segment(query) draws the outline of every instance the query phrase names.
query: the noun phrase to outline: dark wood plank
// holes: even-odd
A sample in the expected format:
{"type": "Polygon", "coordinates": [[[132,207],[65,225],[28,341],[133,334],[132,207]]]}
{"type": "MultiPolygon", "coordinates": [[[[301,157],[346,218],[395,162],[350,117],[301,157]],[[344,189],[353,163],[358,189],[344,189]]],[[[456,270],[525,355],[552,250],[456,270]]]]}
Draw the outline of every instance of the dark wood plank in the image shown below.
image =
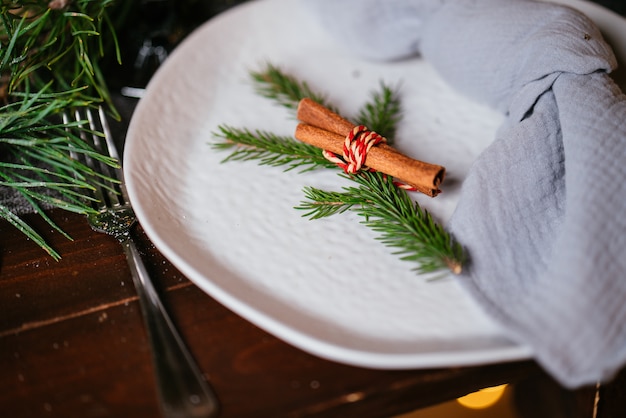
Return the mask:
{"type": "MultiPolygon", "coordinates": [[[[0,318],[0,354],[3,385],[11,389],[2,392],[1,404],[23,409],[18,416],[39,416],[42,410],[52,409],[62,416],[88,406],[102,416],[116,416],[143,408],[155,408],[156,403],[149,352],[130,277],[119,244],[109,237],[92,231],[81,216],[55,211],[51,215],[75,240],[69,242],[32,216],[28,219],[40,229],[64,257],[60,262],[53,261],[34,244],[26,241],[19,233],[2,224],[0,286],[0,300],[4,309],[0,318]],[[42,399],[37,404],[28,399],[42,399]]],[[[470,369],[389,372],[354,368],[316,358],[284,343],[230,312],[190,283],[139,233],[141,250],[158,285],[163,289],[164,301],[198,362],[220,394],[224,416],[255,416],[262,411],[278,416],[340,416],[345,408],[368,408],[394,399],[394,407],[381,410],[382,416],[449,398],[509,378],[512,371],[524,375],[537,369],[533,364],[481,369],[480,377],[470,369]],[[429,396],[418,396],[420,388],[429,396]],[[439,385],[450,388],[441,392],[439,385]],[[458,380],[458,386],[448,384],[458,380]]]]}
{"type": "MultiPolygon", "coordinates": [[[[278,417],[321,416],[325,417],[360,416],[383,417],[440,401],[497,382],[509,381],[512,376],[526,375],[535,368],[519,364],[496,367],[425,371],[376,371],[340,365],[313,357],[287,345],[216,305],[212,305],[178,324],[206,375],[220,395],[223,417],[250,417],[267,416],[278,417]]],[[[138,306],[133,302],[2,338],[0,349],[1,386],[7,389],[0,391],[0,406],[21,417],[58,416],[98,416],[117,417],[156,416],[158,411],[148,348],[142,326],[137,317],[138,306]]],[[[183,298],[188,306],[193,306],[196,291],[184,288],[175,291],[174,304],[183,298]]]]}
{"type": "MultiPolygon", "coordinates": [[[[132,281],[121,246],[112,237],[92,231],[83,216],[53,210],[51,216],[58,225],[74,239],[70,241],[52,229],[35,214],[24,217],[40,231],[62,256],[61,261],[55,261],[36,245],[6,223],[0,223],[0,297],[4,311],[0,318],[0,335],[34,327],[95,309],[102,309],[111,304],[121,303],[136,297],[132,281]]],[[[163,264],[164,260],[139,230],[137,235],[140,239],[140,247],[153,273],[172,266],[163,264]],[[158,256],[159,262],[153,259],[158,256]]],[[[168,280],[163,286],[171,286],[188,280],[172,267],[171,274],[157,276],[168,280]]]]}
{"type": "MultiPolygon", "coordinates": [[[[456,397],[469,391],[539,372],[535,365],[522,363],[503,366],[420,371],[380,371],[350,367],[319,359],[287,345],[231,313],[190,285],[171,291],[169,300],[174,318],[193,353],[220,396],[223,417],[252,417],[265,416],[280,417],[319,416],[328,417],[357,416],[384,417],[456,397]]],[[[80,411],[82,416],[105,416],[112,417],[153,416],[157,411],[149,353],[136,302],[130,302],[4,337],[0,346],[0,366],[4,390],[0,394],[0,404],[21,417],[58,416],[73,416],[80,411]]]]}
{"type": "Polygon", "coordinates": [[[533,362],[523,362],[504,365],[436,370],[420,370],[386,371],[353,367],[318,358],[288,345],[263,331],[210,300],[194,285],[178,289],[169,296],[172,314],[197,358],[220,394],[224,417],[301,417],[315,416],[332,417],[359,416],[386,417],[453,398],[484,387],[516,380],[535,374],[543,374],[533,362]]]}
{"type": "MultiPolygon", "coordinates": [[[[126,263],[118,243],[106,236],[92,231],[82,217],[56,211],[51,216],[76,239],[70,242],[46,229],[46,234],[63,255],[61,262],[53,262],[40,249],[0,222],[0,388],[0,408],[22,418],[47,416],[116,417],[159,416],[148,343],[126,263]]],[[[560,394],[557,408],[571,408],[575,403],[579,411],[590,411],[592,393],[589,388],[574,392],[562,390],[532,361],[453,369],[384,371],[346,366],[312,356],[283,342],[229,311],[182,276],[149,242],[138,229],[139,246],[173,319],[201,368],[218,393],[222,406],[222,417],[388,417],[457,397],[481,388],[502,383],[533,382],[534,387],[551,387],[560,394]]],[[[607,399],[604,418],[625,403],[607,399]]],[[[605,390],[611,397],[614,392],[610,384],[605,390]]],[[[43,223],[30,219],[43,229],[43,223]]]]}
{"type": "Polygon", "coordinates": [[[143,327],[138,317],[138,306],[131,303],[106,309],[4,337],[0,341],[0,367],[3,371],[1,379],[0,404],[4,411],[11,411],[11,416],[22,417],[125,417],[159,416],[148,348],[143,327]]]}

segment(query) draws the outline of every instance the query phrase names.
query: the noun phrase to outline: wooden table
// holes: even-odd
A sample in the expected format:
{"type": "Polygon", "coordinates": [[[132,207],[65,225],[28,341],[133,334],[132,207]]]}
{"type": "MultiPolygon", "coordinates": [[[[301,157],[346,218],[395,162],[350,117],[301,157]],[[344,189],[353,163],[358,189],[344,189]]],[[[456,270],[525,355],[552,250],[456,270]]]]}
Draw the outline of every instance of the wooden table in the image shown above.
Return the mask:
{"type": "MultiPolygon", "coordinates": [[[[156,417],[159,413],[148,344],[132,282],[120,245],[111,237],[91,231],[83,216],[52,210],[49,215],[75,239],[69,242],[33,215],[27,217],[64,257],[57,263],[6,223],[0,223],[0,409],[6,417],[156,417]]],[[[180,332],[219,396],[224,417],[387,417],[451,399],[486,386],[518,382],[519,387],[531,387],[530,391],[520,391],[523,399],[544,398],[539,402],[559,411],[571,411],[566,415],[549,414],[544,416],[592,417],[594,387],[571,392],[561,389],[532,361],[474,367],[428,370],[381,371],[347,366],[318,358],[301,351],[268,334],[226,309],[182,276],[153,246],[137,228],[140,249],[180,332]]],[[[603,389],[600,417],[617,417],[616,411],[626,411],[623,388],[626,376],[603,389]]],[[[532,417],[542,417],[535,408],[532,417]]]]}

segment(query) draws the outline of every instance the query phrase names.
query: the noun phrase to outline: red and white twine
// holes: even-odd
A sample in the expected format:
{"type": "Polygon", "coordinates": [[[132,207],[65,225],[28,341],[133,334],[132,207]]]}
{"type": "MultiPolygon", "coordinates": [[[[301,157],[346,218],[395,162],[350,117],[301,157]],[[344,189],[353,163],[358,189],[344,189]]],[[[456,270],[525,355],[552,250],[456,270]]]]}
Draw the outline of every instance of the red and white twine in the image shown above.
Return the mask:
{"type": "MultiPolygon", "coordinates": [[[[375,171],[364,165],[369,151],[373,146],[387,142],[386,138],[362,125],[358,125],[353,128],[346,137],[344,141],[342,158],[329,150],[323,150],[322,152],[325,158],[342,168],[346,174],[355,174],[361,171],[375,171]]],[[[409,190],[415,190],[414,187],[401,182],[393,182],[397,187],[409,190]]]]}
{"type": "Polygon", "coordinates": [[[346,137],[343,146],[343,159],[336,154],[325,149],[322,154],[330,161],[336,164],[343,169],[346,174],[355,174],[362,170],[365,171],[370,170],[364,166],[369,150],[375,145],[386,142],[386,138],[373,131],[368,130],[364,125],[360,125],[354,127],[346,137]]]}

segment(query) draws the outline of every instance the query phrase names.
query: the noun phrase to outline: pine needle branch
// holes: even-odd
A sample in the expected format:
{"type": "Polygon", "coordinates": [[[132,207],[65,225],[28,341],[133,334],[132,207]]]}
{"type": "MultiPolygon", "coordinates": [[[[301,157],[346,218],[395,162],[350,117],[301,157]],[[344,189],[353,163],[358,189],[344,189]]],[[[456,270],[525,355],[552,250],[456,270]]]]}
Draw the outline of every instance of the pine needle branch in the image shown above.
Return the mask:
{"type": "MultiPolygon", "coordinates": [[[[0,186],[12,189],[56,230],[67,236],[42,210],[41,204],[85,215],[94,211],[86,202],[90,199],[90,193],[103,179],[102,175],[71,157],[69,152],[86,154],[111,166],[118,166],[118,161],[97,152],[81,138],[81,132],[100,134],[84,128],[80,121],[64,124],[59,121],[59,112],[69,107],[79,107],[87,104],[63,93],[50,94],[42,92],[35,95],[24,95],[23,100],[0,107],[0,152],[3,157],[0,161],[0,186]]],[[[45,241],[40,235],[4,206],[0,210],[0,217],[6,220],[38,244],[56,260],[60,257],[45,241]]]]}
{"type": "Polygon", "coordinates": [[[365,172],[348,177],[357,183],[359,187],[344,187],[342,192],[330,192],[310,187],[305,188],[305,196],[308,200],[301,203],[296,209],[305,210],[304,216],[314,220],[350,210],[363,217],[362,223],[379,234],[378,239],[386,246],[399,249],[393,254],[399,255],[402,260],[417,262],[416,270],[420,273],[428,273],[447,268],[456,273],[460,273],[464,260],[463,249],[442,226],[434,221],[431,215],[411,199],[405,190],[396,187],[392,179],[381,173],[365,172]]]}
{"type": "Polygon", "coordinates": [[[317,102],[326,106],[331,106],[324,95],[318,93],[311,89],[307,83],[299,80],[294,77],[287,74],[277,67],[268,63],[263,71],[251,72],[252,79],[255,84],[255,89],[258,94],[274,101],[292,111],[296,110],[300,100],[307,97],[317,102]]]}
{"type": "Polygon", "coordinates": [[[27,237],[37,244],[56,260],[60,259],[60,255],[49,245],[47,243],[31,226],[12,212],[4,205],[0,204],[0,217],[8,221],[13,226],[23,233],[27,237]]]}
{"type": "Polygon", "coordinates": [[[302,215],[312,220],[319,219],[346,212],[356,206],[360,206],[363,203],[359,197],[349,191],[344,192],[328,191],[308,186],[303,189],[307,201],[302,202],[296,209],[307,211],[302,215]]]}
{"type": "MultiPolygon", "coordinates": [[[[99,154],[83,141],[78,132],[85,129],[75,122],[67,124],[61,122],[60,113],[71,108],[108,104],[109,114],[118,118],[99,66],[99,60],[104,55],[103,34],[113,37],[112,42],[107,42],[119,57],[120,52],[111,22],[107,15],[107,9],[114,4],[115,0],[81,0],[65,1],[30,0],[26,1],[5,1],[0,3],[0,115],[0,187],[10,189],[54,228],[66,236],[43,211],[44,207],[54,207],[85,214],[93,210],[85,202],[87,189],[93,189],[101,180],[92,170],[69,157],[70,152],[88,154],[110,165],[117,165],[114,160],[99,154]]],[[[25,234],[56,258],[60,257],[38,234],[5,205],[0,205],[0,216],[25,234]]]]}
{"type": "MultiPolygon", "coordinates": [[[[304,188],[305,199],[297,208],[305,211],[304,216],[310,219],[318,219],[349,211],[353,211],[363,217],[362,223],[379,234],[379,239],[384,245],[397,249],[395,253],[403,260],[417,263],[416,271],[423,273],[446,269],[458,274],[461,270],[465,256],[462,248],[443,227],[434,221],[431,215],[410,198],[406,191],[395,186],[392,179],[380,173],[364,172],[353,176],[344,176],[356,182],[359,186],[345,188],[340,192],[326,191],[311,187],[304,188]]],[[[238,160],[242,161],[255,160],[264,165],[287,166],[286,171],[302,166],[304,171],[320,167],[337,167],[325,160],[317,148],[297,142],[290,137],[279,137],[269,133],[221,126],[216,136],[222,139],[214,148],[224,150],[234,150],[224,161],[238,160]]],[[[251,74],[257,85],[258,93],[292,110],[296,109],[299,101],[305,97],[310,97],[329,107],[323,96],[317,94],[305,83],[285,74],[275,66],[268,65],[265,71],[251,74]]],[[[355,120],[393,141],[397,126],[402,116],[401,102],[397,91],[381,82],[380,89],[372,92],[371,98],[360,110],[355,120]]]]}
{"type": "MultiPolygon", "coordinates": [[[[216,149],[233,151],[224,161],[243,161],[258,160],[261,165],[279,166],[283,165],[287,166],[286,171],[298,168],[308,171],[320,168],[332,168],[336,166],[324,158],[320,150],[313,146],[297,141],[290,137],[279,137],[271,133],[244,129],[239,129],[221,124],[213,135],[218,141],[211,145],[216,149]]],[[[278,67],[268,64],[264,71],[251,73],[258,93],[294,111],[302,98],[310,97],[328,107],[331,106],[322,95],[312,90],[306,82],[302,82],[282,72],[278,67]]],[[[399,96],[396,90],[382,82],[379,90],[371,92],[371,100],[360,109],[358,122],[383,135],[391,142],[395,133],[395,126],[401,117],[401,106],[399,96]]]]}
{"type": "Polygon", "coordinates": [[[247,130],[222,125],[218,127],[218,132],[214,134],[221,141],[211,145],[217,150],[233,150],[223,161],[242,161],[257,160],[260,165],[279,166],[286,166],[285,171],[301,167],[301,172],[313,170],[317,168],[332,168],[337,166],[324,158],[318,148],[305,144],[290,137],[281,137],[268,132],[247,130]]]}
{"type": "Polygon", "coordinates": [[[379,89],[371,92],[369,101],[363,105],[355,119],[358,123],[363,125],[385,137],[389,145],[392,145],[396,135],[397,126],[402,118],[402,108],[398,90],[391,87],[381,81],[379,89]]]}
{"type": "MultiPolygon", "coordinates": [[[[68,91],[80,87],[87,87],[78,93],[84,100],[111,103],[107,88],[99,73],[98,60],[103,55],[101,34],[105,31],[110,34],[113,30],[105,10],[114,4],[114,0],[75,0],[67,3],[60,9],[51,8],[52,2],[44,0],[32,1],[2,2],[0,6],[0,41],[3,45],[0,49],[0,73],[8,78],[7,99],[15,92],[32,91],[39,91],[54,81],[52,89],[56,92],[68,91]]],[[[114,41],[114,49],[119,55],[119,46],[114,41]]],[[[111,111],[117,115],[111,106],[111,111]]]]}

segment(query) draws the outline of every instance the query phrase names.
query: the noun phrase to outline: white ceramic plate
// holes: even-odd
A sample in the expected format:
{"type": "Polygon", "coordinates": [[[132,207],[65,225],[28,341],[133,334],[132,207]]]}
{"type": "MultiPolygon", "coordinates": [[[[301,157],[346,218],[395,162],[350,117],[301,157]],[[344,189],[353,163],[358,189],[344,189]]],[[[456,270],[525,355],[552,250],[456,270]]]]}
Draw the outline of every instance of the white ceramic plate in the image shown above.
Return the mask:
{"type": "MultiPolygon", "coordinates": [[[[293,208],[303,199],[302,188],[307,185],[337,190],[346,183],[331,170],[302,174],[245,162],[220,163],[227,154],[210,148],[220,123],[292,136],[296,123],[285,110],[255,94],[248,74],[270,62],[327,93],[348,116],[355,112],[381,80],[401,86],[406,112],[396,143],[407,154],[447,166],[449,179],[461,182],[473,160],[494,136],[502,116],[465,99],[450,89],[427,63],[419,59],[395,63],[362,62],[340,49],[294,0],[262,0],[237,7],[213,19],[187,38],[156,74],[136,110],[128,133],[124,163],[129,192],[143,228],[161,252],[195,284],[227,307],[267,331],[308,352],[343,363],[376,368],[423,368],[492,363],[530,357],[529,349],[512,343],[466,294],[452,276],[430,281],[413,273],[411,264],[401,261],[350,213],[313,222],[293,208]]],[[[445,223],[456,205],[458,186],[449,180],[443,193],[435,199],[417,196],[418,201],[445,223]]],[[[586,11],[602,13],[605,25],[624,25],[624,21],[603,9],[582,3],[586,11]]]]}

